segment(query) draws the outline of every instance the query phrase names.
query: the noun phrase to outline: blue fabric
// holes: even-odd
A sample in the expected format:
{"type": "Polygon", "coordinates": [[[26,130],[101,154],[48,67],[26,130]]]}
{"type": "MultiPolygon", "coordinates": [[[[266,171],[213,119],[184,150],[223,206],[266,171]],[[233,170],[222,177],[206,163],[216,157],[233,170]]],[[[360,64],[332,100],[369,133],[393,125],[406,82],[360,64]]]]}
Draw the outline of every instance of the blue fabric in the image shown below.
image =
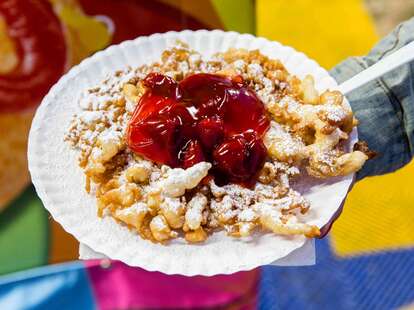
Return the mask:
{"type": "Polygon", "coordinates": [[[328,238],[316,241],[317,259],[317,265],[308,267],[282,267],[268,266],[262,267],[262,274],[259,287],[259,309],[267,310],[328,309],[340,310],[367,309],[390,310],[409,304],[414,303],[414,249],[407,249],[395,251],[375,253],[368,255],[349,258],[336,257],[331,251],[328,238]]]}
{"type": "MultiPolygon", "coordinates": [[[[378,153],[377,157],[367,162],[357,174],[358,179],[368,176],[384,174],[394,171],[408,163],[414,154],[414,62],[411,62],[360,88],[353,91],[347,96],[356,117],[360,122],[358,128],[359,138],[367,142],[370,148],[378,153]]],[[[330,72],[339,83],[349,78],[414,40],[414,18],[401,24],[390,34],[381,41],[367,56],[350,58],[341,63],[334,68],[330,72]]]]}
{"type": "Polygon", "coordinates": [[[47,309],[49,310],[58,309],[62,310],[67,309],[94,309],[96,308],[94,299],[87,273],[84,266],[81,262],[47,266],[0,277],[0,309],[11,309],[15,310],[24,309],[47,309]]]}

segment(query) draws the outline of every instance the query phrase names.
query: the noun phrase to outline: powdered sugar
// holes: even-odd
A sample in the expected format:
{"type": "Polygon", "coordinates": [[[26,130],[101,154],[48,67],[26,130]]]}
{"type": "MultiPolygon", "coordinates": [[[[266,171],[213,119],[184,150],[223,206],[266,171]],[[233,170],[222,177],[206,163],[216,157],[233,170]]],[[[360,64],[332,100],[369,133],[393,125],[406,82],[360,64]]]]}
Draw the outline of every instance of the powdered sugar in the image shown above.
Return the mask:
{"type": "Polygon", "coordinates": [[[127,208],[121,209],[119,209],[116,211],[118,216],[126,215],[126,216],[130,215],[134,215],[140,213],[146,213],[148,210],[148,208],[146,204],[141,202],[138,202],[127,208]]]}
{"type": "Polygon", "coordinates": [[[245,208],[247,209],[243,209],[238,215],[238,220],[241,221],[246,222],[250,222],[256,220],[257,216],[256,212],[251,208],[245,208]]]}
{"type": "Polygon", "coordinates": [[[328,119],[334,122],[339,122],[345,118],[346,117],[346,113],[342,107],[340,106],[329,104],[323,104],[325,105],[321,106],[320,110],[325,112],[328,119]]]}
{"type": "Polygon", "coordinates": [[[89,125],[90,124],[95,124],[99,121],[101,121],[104,116],[104,114],[100,111],[83,111],[79,116],[80,120],[85,123],[89,125]]]}
{"type": "Polygon", "coordinates": [[[276,122],[272,121],[269,129],[265,135],[264,142],[266,146],[269,150],[275,150],[280,158],[282,160],[288,159],[301,154],[305,151],[305,146],[302,141],[301,141],[290,134],[283,128],[283,126],[276,122]]]}
{"type": "Polygon", "coordinates": [[[104,144],[111,143],[119,143],[122,138],[122,134],[118,131],[110,130],[105,130],[99,135],[99,139],[100,143],[104,144]]]}
{"type": "Polygon", "coordinates": [[[199,228],[203,219],[203,211],[205,207],[206,207],[208,203],[207,199],[203,194],[199,193],[198,193],[189,201],[187,206],[187,210],[185,214],[185,222],[188,226],[190,229],[195,230],[199,228]]]}
{"type": "Polygon", "coordinates": [[[232,63],[233,67],[239,70],[239,72],[240,72],[244,71],[246,66],[246,62],[244,60],[238,59],[240,60],[237,60],[232,63]]]}
{"type": "Polygon", "coordinates": [[[207,162],[200,162],[189,168],[184,170],[180,168],[171,169],[167,168],[162,180],[156,185],[160,188],[165,195],[173,197],[178,197],[184,195],[185,191],[192,188],[196,187],[203,178],[207,176],[209,169],[213,166],[207,162]]]}
{"type": "Polygon", "coordinates": [[[151,226],[154,226],[157,230],[161,231],[168,228],[167,224],[163,218],[161,216],[157,216],[153,218],[151,222],[151,226]]]}
{"type": "Polygon", "coordinates": [[[184,208],[184,207],[180,199],[178,198],[165,197],[164,202],[160,205],[161,209],[170,211],[172,212],[179,213],[179,210],[184,208]]]}
{"type": "Polygon", "coordinates": [[[254,63],[252,63],[247,66],[247,70],[248,74],[255,78],[261,78],[263,75],[263,70],[260,64],[254,63]]]}

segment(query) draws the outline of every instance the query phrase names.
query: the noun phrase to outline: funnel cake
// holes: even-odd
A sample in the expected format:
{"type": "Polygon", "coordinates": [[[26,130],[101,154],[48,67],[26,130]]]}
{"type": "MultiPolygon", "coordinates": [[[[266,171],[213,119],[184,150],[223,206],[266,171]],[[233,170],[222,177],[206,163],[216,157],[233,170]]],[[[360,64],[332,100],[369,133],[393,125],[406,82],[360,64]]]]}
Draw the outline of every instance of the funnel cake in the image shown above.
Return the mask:
{"type": "Polygon", "coordinates": [[[225,230],[230,237],[248,237],[256,228],[283,235],[303,235],[316,238],[320,234],[318,226],[307,224],[307,214],[312,207],[299,190],[292,189],[291,183],[305,175],[321,179],[347,175],[359,170],[368,158],[364,152],[347,150],[345,142],[357,122],[339,91],[328,91],[319,94],[310,75],[301,80],[288,72],[280,61],[268,58],[256,50],[234,49],[205,58],[181,42],[163,52],[160,61],[116,72],[94,88],[85,91],[78,103],[82,111],[73,117],[65,138],[79,154],[79,165],[86,176],[86,191],[97,198],[98,216],[110,216],[148,240],[163,243],[182,235],[189,243],[202,242],[214,231],[225,230]]]}

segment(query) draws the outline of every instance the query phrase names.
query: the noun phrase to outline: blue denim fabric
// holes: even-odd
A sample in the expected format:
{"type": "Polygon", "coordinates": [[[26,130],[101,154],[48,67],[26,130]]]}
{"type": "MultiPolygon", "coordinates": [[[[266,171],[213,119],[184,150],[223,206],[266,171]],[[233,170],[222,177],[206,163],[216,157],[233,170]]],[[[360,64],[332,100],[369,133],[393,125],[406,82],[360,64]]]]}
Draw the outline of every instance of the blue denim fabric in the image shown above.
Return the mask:
{"type": "MultiPolygon", "coordinates": [[[[367,176],[379,175],[395,171],[410,162],[414,151],[414,98],[413,85],[414,62],[401,67],[366,85],[350,93],[347,97],[357,118],[360,122],[358,127],[359,139],[367,142],[370,148],[378,153],[377,157],[367,162],[363,168],[357,175],[357,179],[361,179],[367,176]]],[[[379,42],[367,56],[349,58],[332,69],[330,73],[340,83],[344,81],[410,42],[414,40],[414,18],[401,24],[390,34],[379,42]]]]}

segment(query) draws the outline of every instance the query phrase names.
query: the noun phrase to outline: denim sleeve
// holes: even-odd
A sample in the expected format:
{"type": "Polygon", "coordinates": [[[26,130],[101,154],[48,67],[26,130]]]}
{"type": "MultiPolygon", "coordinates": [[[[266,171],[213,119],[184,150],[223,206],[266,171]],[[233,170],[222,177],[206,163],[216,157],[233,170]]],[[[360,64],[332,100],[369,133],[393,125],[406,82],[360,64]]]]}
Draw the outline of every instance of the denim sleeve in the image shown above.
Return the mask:
{"type": "MultiPolygon", "coordinates": [[[[361,179],[367,176],[379,175],[395,171],[408,163],[413,156],[414,140],[414,100],[413,85],[414,62],[401,67],[366,85],[352,92],[347,96],[356,117],[359,121],[358,129],[359,139],[367,142],[370,148],[378,153],[377,157],[368,161],[363,168],[357,175],[357,179],[361,179]]],[[[349,58],[332,69],[330,73],[340,83],[344,81],[410,42],[414,40],[414,18],[401,24],[390,34],[379,42],[367,56],[349,58]]]]}

